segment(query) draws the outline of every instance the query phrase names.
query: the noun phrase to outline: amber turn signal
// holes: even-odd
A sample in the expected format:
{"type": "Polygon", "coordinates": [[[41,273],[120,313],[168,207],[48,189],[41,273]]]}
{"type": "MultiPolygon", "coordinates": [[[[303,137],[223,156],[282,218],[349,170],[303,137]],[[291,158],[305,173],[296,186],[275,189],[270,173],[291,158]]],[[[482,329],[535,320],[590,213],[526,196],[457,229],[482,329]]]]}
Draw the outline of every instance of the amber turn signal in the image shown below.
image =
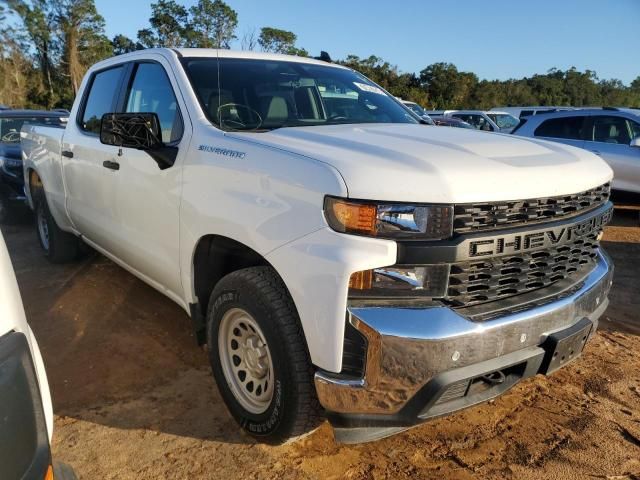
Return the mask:
{"type": "Polygon", "coordinates": [[[327,213],[333,221],[331,223],[339,228],[342,232],[349,233],[357,233],[369,235],[376,235],[376,225],[377,209],[375,205],[349,202],[343,200],[331,199],[327,206],[329,207],[327,213]]]}
{"type": "Polygon", "coordinates": [[[44,479],[45,480],[54,480],[53,467],[50,465],[49,465],[45,474],[44,479]]]}

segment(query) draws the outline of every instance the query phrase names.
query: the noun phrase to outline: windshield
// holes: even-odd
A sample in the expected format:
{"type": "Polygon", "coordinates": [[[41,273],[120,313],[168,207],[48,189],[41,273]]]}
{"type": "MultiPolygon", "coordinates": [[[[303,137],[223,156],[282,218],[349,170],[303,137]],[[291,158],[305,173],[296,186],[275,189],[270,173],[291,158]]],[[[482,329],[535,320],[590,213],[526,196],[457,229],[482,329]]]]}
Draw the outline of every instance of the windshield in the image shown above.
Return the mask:
{"type": "Polygon", "coordinates": [[[517,118],[509,114],[491,113],[486,114],[496,123],[499,128],[503,129],[514,128],[518,125],[519,121],[517,118]]]}
{"type": "Polygon", "coordinates": [[[7,144],[15,144],[20,143],[20,131],[24,123],[29,123],[34,124],[59,125],[62,123],[62,119],[58,117],[8,117],[6,118],[0,118],[0,142],[7,144]]]}
{"type": "Polygon", "coordinates": [[[426,111],[419,105],[414,103],[406,103],[405,105],[409,108],[414,112],[420,116],[426,115],[426,111]]]}
{"type": "Polygon", "coordinates": [[[350,70],[328,66],[285,61],[227,58],[193,58],[185,60],[185,66],[199,100],[210,121],[224,130],[245,130],[262,131],[285,127],[366,123],[419,123],[416,119],[392,97],[363,76],[350,70]],[[218,76],[218,60],[221,68],[218,76]]]}

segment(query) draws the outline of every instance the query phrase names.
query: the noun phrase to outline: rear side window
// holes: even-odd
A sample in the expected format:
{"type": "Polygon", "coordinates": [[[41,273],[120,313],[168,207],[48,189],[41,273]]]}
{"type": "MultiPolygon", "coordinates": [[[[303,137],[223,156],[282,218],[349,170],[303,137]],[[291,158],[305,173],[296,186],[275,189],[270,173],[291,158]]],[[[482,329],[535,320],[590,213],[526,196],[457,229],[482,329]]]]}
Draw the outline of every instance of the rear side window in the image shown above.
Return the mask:
{"type": "Polygon", "coordinates": [[[537,127],[534,133],[535,137],[545,137],[582,140],[582,129],[584,116],[573,116],[571,117],[565,117],[546,120],[537,127]]]}
{"type": "Polygon", "coordinates": [[[631,139],[626,120],[625,118],[616,116],[593,116],[593,126],[589,140],[606,143],[615,144],[629,144],[631,139]]]}
{"type": "Polygon", "coordinates": [[[137,67],[134,79],[129,92],[126,107],[126,112],[152,112],[157,114],[159,119],[162,133],[162,142],[167,143],[172,143],[182,138],[183,126],[175,95],[170,82],[164,69],[159,63],[141,63],[137,67]]]}
{"type": "Polygon", "coordinates": [[[102,115],[116,111],[115,110],[116,95],[121,85],[121,78],[124,66],[121,66],[99,72],[94,75],[86,101],[81,123],[81,128],[88,132],[99,134],[102,115]]]}
{"type": "Polygon", "coordinates": [[[533,115],[534,113],[534,111],[532,110],[521,110],[519,117],[521,118],[533,115]]]}

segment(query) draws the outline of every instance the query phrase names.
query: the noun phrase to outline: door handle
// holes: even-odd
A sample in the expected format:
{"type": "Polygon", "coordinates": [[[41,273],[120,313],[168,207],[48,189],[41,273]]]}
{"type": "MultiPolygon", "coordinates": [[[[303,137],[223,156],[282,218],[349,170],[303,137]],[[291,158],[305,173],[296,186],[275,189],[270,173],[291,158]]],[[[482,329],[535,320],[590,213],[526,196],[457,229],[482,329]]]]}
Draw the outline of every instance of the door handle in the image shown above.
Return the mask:
{"type": "Polygon", "coordinates": [[[64,150],[61,153],[62,156],[68,158],[73,158],[74,155],[72,151],[64,150]]]}
{"type": "Polygon", "coordinates": [[[600,151],[592,150],[591,149],[592,153],[593,153],[599,156],[601,156],[602,155],[600,151]]]}
{"type": "Polygon", "coordinates": [[[113,170],[118,170],[120,169],[120,165],[118,162],[112,161],[104,161],[103,164],[104,167],[113,170]]]}

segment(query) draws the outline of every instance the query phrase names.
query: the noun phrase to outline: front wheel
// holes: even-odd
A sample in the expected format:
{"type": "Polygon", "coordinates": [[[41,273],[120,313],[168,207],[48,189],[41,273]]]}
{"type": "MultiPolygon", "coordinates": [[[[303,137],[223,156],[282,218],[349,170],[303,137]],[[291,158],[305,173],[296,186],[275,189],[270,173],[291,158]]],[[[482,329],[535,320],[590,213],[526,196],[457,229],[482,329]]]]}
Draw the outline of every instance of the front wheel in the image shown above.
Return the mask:
{"type": "Polygon", "coordinates": [[[295,307],[280,277],[269,267],[253,267],[231,273],[220,281],[211,295],[207,318],[207,334],[212,370],[220,392],[231,413],[246,432],[269,442],[278,443],[303,434],[317,426],[322,416],[313,381],[313,370],[295,307]]]}
{"type": "Polygon", "coordinates": [[[80,247],[80,240],[72,234],[64,231],[59,228],[49,209],[47,202],[43,195],[40,195],[36,203],[36,231],[39,242],[47,258],[54,263],[64,263],[72,261],[79,257],[80,247]]]}

